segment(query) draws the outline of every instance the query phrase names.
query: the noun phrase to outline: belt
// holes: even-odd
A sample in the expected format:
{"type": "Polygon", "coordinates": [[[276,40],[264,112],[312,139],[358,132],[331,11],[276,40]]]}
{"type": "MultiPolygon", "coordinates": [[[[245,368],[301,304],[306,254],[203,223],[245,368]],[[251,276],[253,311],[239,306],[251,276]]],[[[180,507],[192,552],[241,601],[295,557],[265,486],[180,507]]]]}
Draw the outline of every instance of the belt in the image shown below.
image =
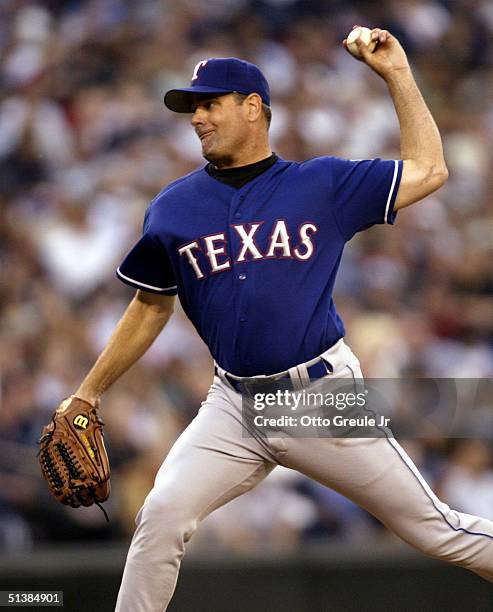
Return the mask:
{"type": "Polygon", "coordinates": [[[261,375],[250,377],[241,377],[234,375],[215,365],[215,374],[227,382],[236,392],[247,395],[262,391],[267,392],[269,387],[275,390],[281,388],[285,390],[294,391],[302,389],[313,381],[333,373],[346,363],[344,348],[348,350],[342,339],[326,351],[314,359],[295,366],[285,371],[270,375],[261,375]]]}

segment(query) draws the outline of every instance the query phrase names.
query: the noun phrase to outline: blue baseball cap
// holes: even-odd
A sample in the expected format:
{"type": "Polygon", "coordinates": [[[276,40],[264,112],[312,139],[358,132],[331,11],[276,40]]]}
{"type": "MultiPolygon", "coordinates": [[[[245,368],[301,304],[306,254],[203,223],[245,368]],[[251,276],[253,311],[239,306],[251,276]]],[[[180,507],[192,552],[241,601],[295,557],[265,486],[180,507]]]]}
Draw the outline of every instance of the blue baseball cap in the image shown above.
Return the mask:
{"type": "Polygon", "coordinates": [[[232,58],[212,58],[198,62],[194,70],[190,88],[171,89],[164,95],[164,103],[171,111],[182,113],[194,113],[193,103],[196,94],[222,95],[235,92],[247,95],[251,93],[258,93],[265,104],[270,106],[270,95],[269,86],[263,74],[255,64],[240,59],[232,58]]]}

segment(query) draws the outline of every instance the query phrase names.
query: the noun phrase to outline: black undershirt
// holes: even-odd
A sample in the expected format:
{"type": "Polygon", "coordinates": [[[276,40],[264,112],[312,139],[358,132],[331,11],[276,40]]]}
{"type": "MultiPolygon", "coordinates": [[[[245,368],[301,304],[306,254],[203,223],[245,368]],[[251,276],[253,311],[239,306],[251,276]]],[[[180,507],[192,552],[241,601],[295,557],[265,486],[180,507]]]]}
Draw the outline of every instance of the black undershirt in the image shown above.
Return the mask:
{"type": "Polygon", "coordinates": [[[274,152],[271,156],[258,162],[244,166],[224,169],[217,169],[210,162],[205,168],[206,172],[216,179],[237,189],[241,188],[247,183],[261,174],[271,167],[278,159],[277,155],[274,152]]]}

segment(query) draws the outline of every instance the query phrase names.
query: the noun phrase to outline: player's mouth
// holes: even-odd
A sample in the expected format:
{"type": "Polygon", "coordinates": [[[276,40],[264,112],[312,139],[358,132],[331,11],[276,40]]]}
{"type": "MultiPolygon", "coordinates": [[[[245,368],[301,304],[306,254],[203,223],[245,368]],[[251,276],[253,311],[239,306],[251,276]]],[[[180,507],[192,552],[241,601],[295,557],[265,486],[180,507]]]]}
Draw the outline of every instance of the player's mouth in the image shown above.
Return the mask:
{"type": "Polygon", "coordinates": [[[214,130],[209,130],[200,134],[199,135],[199,139],[202,141],[208,136],[212,134],[214,130]]]}

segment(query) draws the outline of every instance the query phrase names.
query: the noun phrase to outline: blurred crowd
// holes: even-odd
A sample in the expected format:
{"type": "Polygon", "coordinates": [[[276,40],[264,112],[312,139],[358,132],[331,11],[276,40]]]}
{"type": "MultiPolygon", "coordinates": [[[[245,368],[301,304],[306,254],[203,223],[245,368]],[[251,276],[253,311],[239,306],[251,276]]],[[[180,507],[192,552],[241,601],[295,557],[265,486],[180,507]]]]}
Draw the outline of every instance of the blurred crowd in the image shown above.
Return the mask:
{"type": "MultiPolygon", "coordinates": [[[[299,160],[326,154],[350,158],[399,158],[399,128],[384,82],[345,52],[340,43],[354,24],[385,27],[398,36],[409,55],[416,78],[441,130],[450,174],[448,184],[425,201],[400,213],[395,228],[377,227],[358,235],[346,249],[335,298],[348,328],[348,342],[360,359],[366,376],[493,378],[493,43],[493,5],[490,0],[184,0],[2,0],[0,8],[0,550],[15,550],[75,539],[128,539],[133,529],[133,519],[168,449],[199,408],[212,378],[212,364],[206,349],[179,309],[151,350],[105,397],[103,413],[113,474],[108,526],[98,508],[71,510],[52,501],[39,475],[36,454],[39,432],[60,400],[75,390],[99,353],[134,292],[115,278],[114,270],[139,235],[146,205],[166,183],[204,163],[188,117],[173,115],[162,106],[163,91],[188,82],[196,61],[213,56],[240,56],[259,64],[271,84],[273,117],[271,135],[274,150],[282,157],[299,160]]],[[[292,551],[309,542],[357,539],[367,542],[388,536],[376,521],[339,495],[289,470],[278,468],[258,488],[210,516],[196,536],[195,547],[292,551]]],[[[493,451],[487,439],[432,439],[407,441],[406,448],[441,497],[457,509],[493,518],[493,451]]]]}

